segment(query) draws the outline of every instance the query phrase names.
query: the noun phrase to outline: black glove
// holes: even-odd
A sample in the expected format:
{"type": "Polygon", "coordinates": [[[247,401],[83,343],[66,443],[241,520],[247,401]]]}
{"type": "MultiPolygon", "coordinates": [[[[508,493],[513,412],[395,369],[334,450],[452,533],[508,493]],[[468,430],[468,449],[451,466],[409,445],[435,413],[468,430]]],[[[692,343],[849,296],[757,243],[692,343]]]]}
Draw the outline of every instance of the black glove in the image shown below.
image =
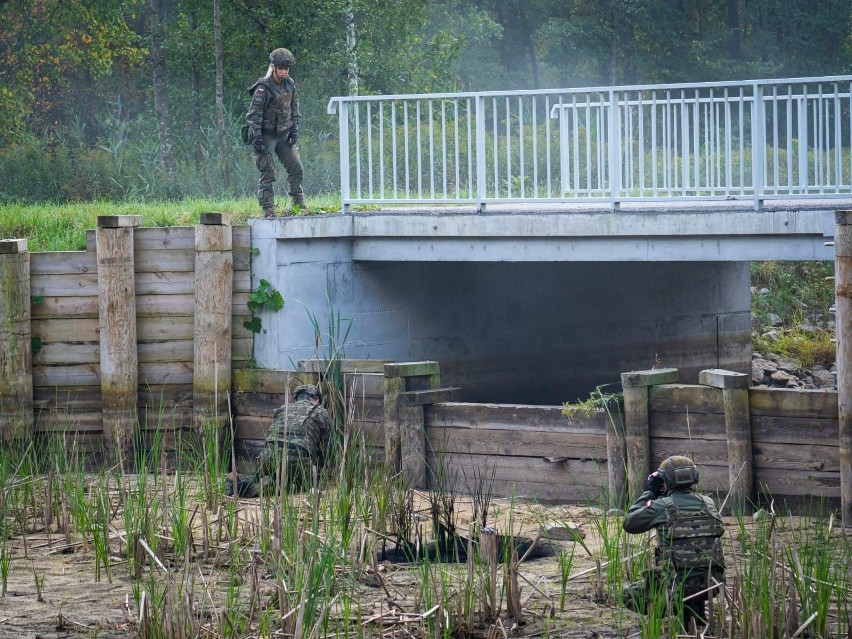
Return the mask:
{"type": "Polygon", "coordinates": [[[254,139],[252,144],[255,152],[260,153],[264,152],[265,148],[262,137],[258,137],[254,139]]]}
{"type": "Polygon", "coordinates": [[[298,131],[294,130],[289,131],[288,139],[288,143],[291,147],[292,146],[296,145],[298,141],[298,131]]]}
{"type": "Polygon", "coordinates": [[[646,491],[650,492],[655,499],[663,492],[664,486],[664,480],[660,475],[653,473],[646,478],[644,487],[646,491]]]}

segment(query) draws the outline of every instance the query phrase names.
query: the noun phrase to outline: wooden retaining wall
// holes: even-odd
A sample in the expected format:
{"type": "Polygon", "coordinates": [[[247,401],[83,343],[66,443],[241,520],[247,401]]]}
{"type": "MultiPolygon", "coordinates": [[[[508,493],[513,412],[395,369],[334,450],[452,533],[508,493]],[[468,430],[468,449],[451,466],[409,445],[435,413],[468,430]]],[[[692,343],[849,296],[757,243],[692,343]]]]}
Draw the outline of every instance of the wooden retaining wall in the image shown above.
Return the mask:
{"type": "MultiPolygon", "coordinates": [[[[270,429],[274,411],[285,403],[288,393],[292,398],[292,391],[297,385],[317,382],[319,371],[326,370],[326,362],[315,360],[306,360],[298,363],[298,371],[248,369],[234,371],[233,390],[234,424],[238,455],[243,459],[249,459],[258,454],[270,429]]],[[[368,454],[377,463],[384,459],[384,361],[354,360],[341,360],[341,368],[345,391],[344,398],[353,431],[362,434],[368,454]]]]}
{"type": "MultiPolygon", "coordinates": [[[[206,329],[196,325],[200,318],[209,325],[205,328],[224,344],[230,342],[230,350],[218,356],[223,365],[216,375],[229,381],[231,366],[240,367],[251,357],[253,334],[242,325],[252,317],[246,305],[250,291],[250,229],[246,226],[232,228],[222,214],[206,214],[198,227],[134,228],[136,215],[99,218],[99,228],[88,232],[86,251],[29,253],[30,272],[32,359],[32,387],[35,433],[63,432],[83,450],[100,451],[104,446],[105,395],[111,391],[104,371],[121,376],[126,372],[106,368],[104,339],[109,331],[119,337],[135,331],[137,359],[134,384],[139,389],[133,409],[143,430],[162,429],[172,438],[177,431],[192,429],[194,398],[199,396],[197,368],[214,355],[194,353],[199,334],[206,329]],[[216,266],[228,279],[229,318],[216,309],[202,317],[203,296],[210,283],[198,285],[195,272],[220,256],[224,256],[216,266]],[[123,289],[132,288],[132,313],[116,320],[113,316],[115,301],[103,301],[116,292],[104,291],[104,271],[130,268],[132,272],[123,289]],[[98,233],[130,232],[130,256],[98,255],[98,233]],[[229,336],[215,335],[216,327],[226,326],[229,336]]],[[[212,381],[205,388],[212,392],[212,381]]]]}

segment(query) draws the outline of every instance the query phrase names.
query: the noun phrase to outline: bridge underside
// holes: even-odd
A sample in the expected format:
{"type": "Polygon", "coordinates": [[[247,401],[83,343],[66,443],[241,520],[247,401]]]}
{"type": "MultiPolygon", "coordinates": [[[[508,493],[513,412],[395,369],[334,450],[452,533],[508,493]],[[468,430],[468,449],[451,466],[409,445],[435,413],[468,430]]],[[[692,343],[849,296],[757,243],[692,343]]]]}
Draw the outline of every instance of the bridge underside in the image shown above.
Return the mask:
{"type": "Polygon", "coordinates": [[[833,210],[799,207],[758,212],[733,206],[726,209],[603,211],[531,210],[521,207],[474,215],[467,211],[393,211],[252,222],[253,245],[260,250],[253,263],[253,278],[269,280],[286,298],[285,310],[262,317],[265,330],[256,340],[255,357],[262,368],[289,368],[295,360],[316,355],[312,315],[324,329],[331,311],[352,321],[345,347],[347,357],[395,360],[439,360],[446,383],[460,385],[466,401],[554,404],[586,397],[595,386],[618,381],[620,372],[660,365],[681,368],[683,381],[696,381],[699,369],[717,367],[746,372],[750,365],[750,317],[749,261],[768,259],[832,259],[832,249],[823,245],[833,229],[833,210]]]}

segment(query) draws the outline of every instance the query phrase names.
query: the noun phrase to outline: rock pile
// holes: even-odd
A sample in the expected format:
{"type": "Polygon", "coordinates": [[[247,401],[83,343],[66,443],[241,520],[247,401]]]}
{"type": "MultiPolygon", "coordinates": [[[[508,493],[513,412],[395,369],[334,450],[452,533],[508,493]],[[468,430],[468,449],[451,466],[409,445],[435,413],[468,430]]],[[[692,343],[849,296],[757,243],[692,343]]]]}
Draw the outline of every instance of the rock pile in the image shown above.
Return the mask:
{"type": "Polygon", "coordinates": [[[752,387],[820,389],[837,389],[837,375],[836,366],[832,365],[830,369],[818,364],[808,368],[801,367],[797,362],[769,353],[765,356],[756,352],[752,354],[752,387]]]}

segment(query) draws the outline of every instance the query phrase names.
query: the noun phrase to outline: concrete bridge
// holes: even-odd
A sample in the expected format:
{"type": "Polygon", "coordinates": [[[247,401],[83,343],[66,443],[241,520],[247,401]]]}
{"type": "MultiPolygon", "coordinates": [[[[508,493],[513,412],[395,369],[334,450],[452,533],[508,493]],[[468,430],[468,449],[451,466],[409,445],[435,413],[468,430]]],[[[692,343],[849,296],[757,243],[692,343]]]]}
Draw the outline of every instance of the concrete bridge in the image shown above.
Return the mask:
{"type": "Polygon", "coordinates": [[[252,222],[254,284],[262,277],[283,293],[285,310],[263,317],[264,332],[256,339],[255,356],[260,367],[281,368],[316,353],[315,321],[324,334],[321,356],[331,340],[344,340],[347,357],[398,360],[438,359],[446,382],[463,387],[463,400],[551,404],[585,397],[596,385],[618,381],[620,372],[660,365],[680,368],[685,382],[708,366],[748,372],[751,358],[750,260],[831,260],[835,209],[852,207],[850,164],[850,76],[830,78],[664,87],[620,87],[542,92],[335,98],[329,108],[339,113],[344,214],[252,222]],[[377,205],[352,213],[357,205],[377,205]]]}

